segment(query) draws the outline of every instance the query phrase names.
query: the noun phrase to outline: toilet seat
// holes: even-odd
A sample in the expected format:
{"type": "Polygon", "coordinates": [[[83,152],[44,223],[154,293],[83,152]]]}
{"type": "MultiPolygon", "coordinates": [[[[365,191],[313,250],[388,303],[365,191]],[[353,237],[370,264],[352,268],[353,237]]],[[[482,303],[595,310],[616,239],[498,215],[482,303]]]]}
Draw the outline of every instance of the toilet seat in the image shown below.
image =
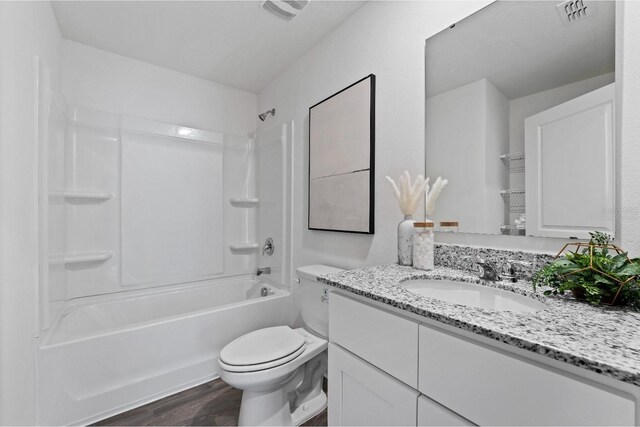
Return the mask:
{"type": "Polygon", "coordinates": [[[251,332],[236,339],[223,348],[220,354],[219,363],[222,369],[231,372],[253,372],[277,367],[293,360],[303,353],[306,347],[306,338],[285,325],[276,327],[266,328],[251,332]]]}

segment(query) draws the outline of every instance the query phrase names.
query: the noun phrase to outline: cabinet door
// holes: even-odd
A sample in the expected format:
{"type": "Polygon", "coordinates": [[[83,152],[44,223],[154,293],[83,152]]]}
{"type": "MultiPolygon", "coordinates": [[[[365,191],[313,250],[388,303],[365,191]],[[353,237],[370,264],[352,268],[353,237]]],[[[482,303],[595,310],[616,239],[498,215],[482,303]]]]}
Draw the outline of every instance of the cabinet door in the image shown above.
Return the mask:
{"type": "Polygon", "coordinates": [[[418,324],[409,320],[380,309],[333,292],[331,291],[329,309],[329,337],[331,341],[412,387],[417,389],[418,363],[418,324]]]}
{"type": "Polygon", "coordinates": [[[418,426],[476,426],[474,424],[452,411],[425,396],[420,396],[418,400],[418,426]]]}
{"type": "Polygon", "coordinates": [[[614,234],[615,186],[614,84],[611,84],[525,119],[525,160],[527,235],[570,238],[568,237],[589,238],[588,231],[597,230],[614,234]]]}
{"type": "Polygon", "coordinates": [[[420,349],[419,388],[421,392],[455,412],[479,425],[536,425],[569,426],[607,425],[628,426],[634,425],[636,418],[634,396],[582,378],[499,351],[425,325],[420,325],[420,349]]]}
{"type": "Polygon", "coordinates": [[[329,401],[328,424],[334,426],[349,426],[380,425],[397,426],[416,425],[418,392],[354,355],[334,344],[329,344],[329,366],[328,391],[329,401]]]}

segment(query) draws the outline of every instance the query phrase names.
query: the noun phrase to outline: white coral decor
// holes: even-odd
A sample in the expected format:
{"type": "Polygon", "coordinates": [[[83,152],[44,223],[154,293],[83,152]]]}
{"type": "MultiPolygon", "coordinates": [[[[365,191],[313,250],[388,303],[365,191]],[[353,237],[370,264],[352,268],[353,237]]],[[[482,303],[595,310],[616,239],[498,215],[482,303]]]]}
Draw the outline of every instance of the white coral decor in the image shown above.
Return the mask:
{"type": "Polygon", "coordinates": [[[425,191],[425,214],[427,218],[432,217],[435,209],[435,205],[438,198],[443,188],[448,184],[448,180],[438,177],[433,185],[430,192],[428,184],[429,179],[428,177],[426,181],[427,183],[425,191]]]}
{"type": "Polygon", "coordinates": [[[412,184],[410,173],[405,170],[403,174],[399,177],[398,184],[391,178],[387,175],[386,178],[393,188],[397,199],[398,200],[400,209],[405,216],[414,214],[418,207],[419,202],[425,189],[428,185],[428,180],[425,180],[422,175],[418,175],[412,184]]]}

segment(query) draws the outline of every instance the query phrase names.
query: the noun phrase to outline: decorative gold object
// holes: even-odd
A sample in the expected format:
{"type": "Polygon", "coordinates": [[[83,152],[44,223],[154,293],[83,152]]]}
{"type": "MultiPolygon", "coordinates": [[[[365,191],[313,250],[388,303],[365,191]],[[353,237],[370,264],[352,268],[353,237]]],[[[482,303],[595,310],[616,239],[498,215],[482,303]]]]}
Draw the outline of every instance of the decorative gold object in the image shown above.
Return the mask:
{"type": "MultiPolygon", "coordinates": [[[[570,252],[578,254],[581,248],[588,248],[589,254],[589,266],[560,276],[565,277],[588,270],[592,270],[620,284],[615,295],[611,301],[603,303],[609,305],[614,305],[621,291],[625,285],[638,277],[638,275],[630,276],[627,280],[623,281],[603,271],[595,266],[593,262],[594,254],[594,249],[606,249],[615,251],[618,255],[624,253],[622,249],[613,244],[600,245],[592,244],[589,242],[578,242],[574,243],[566,243],[554,258],[555,261],[565,253],[570,252]]],[[[632,261],[627,255],[627,259],[630,263],[632,261]]]]}

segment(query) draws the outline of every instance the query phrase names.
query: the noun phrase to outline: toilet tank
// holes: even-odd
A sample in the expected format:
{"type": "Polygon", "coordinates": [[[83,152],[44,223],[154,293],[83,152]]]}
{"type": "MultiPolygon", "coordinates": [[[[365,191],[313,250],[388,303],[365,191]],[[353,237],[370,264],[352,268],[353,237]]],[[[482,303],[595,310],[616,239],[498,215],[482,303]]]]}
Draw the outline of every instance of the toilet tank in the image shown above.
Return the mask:
{"type": "Polygon", "coordinates": [[[307,328],[319,335],[326,338],[328,335],[328,297],[327,293],[332,287],[317,281],[317,277],[321,275],[340,272],[345,270],[324,265],[311,265],[297,268],[297,276],[300,280],[301,316],[307,328]]]}

